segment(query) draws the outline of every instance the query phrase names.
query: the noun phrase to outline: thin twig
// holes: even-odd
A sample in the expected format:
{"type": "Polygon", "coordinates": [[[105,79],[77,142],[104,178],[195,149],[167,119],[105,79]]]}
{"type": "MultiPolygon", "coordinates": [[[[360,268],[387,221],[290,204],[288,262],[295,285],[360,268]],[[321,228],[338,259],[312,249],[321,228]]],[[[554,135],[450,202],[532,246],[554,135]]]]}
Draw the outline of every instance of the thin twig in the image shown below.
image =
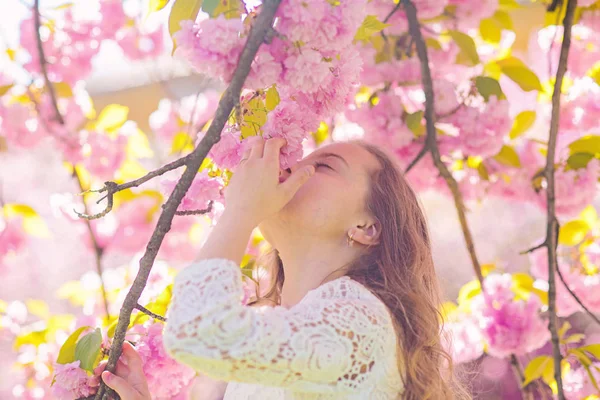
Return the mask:
{"type": "Polygon", "coordinates": [[[40,60],[40,65],[44,79],[45,85],[49,92],[53,106],[56,112],[55,117],[60,124],[64,126],[64,119],[59,111],[57,101],[56,94],[54,90],[54,87],[51,83],[48,77],[47,67],[47,63],[44,52],[43,45],[40,32],[41,25],[41,21],[39,9],[39,0],[35,0],[33,9],[35,22],[35,31],[37,46],[38,53],[40,60]]]}
{"type": "Polygon", "coordinates": [[[421,159],[428,151],[427,141],[415,158],[407,167],[404,174],[408,174],[410,171],[421,159]]]}
{"type": "Polygon", "coordinates": [[[190,210],[176,211],[175,215],[185,216],[188,215],[200,215],[208,213],[212,210],[213,202],[211,199],[206,209],[196,210],[190,210]]]}
{"type": "Polygon", "coordinates": [[[137,309],[143,313],[148,315],[153,318],[165,322],[168,320],[164,317],[155,313],[154,313],[138,303],[135,307],[137,309]]]}
{"type": "Polygon", "coordinates": [[[547,246],[546,240],[540,244],[533,247],[527,250],[522,251],[518,254],[523,255],[530,253],[531,253],[539,249],[547,246]]]}
{"type": "Polygon", "coordinates": [[[576,301],[593,320],[600,325],[600,319],[594,314],[585,306],[581,300],[572,290],[568,285],[565,280],[560,269],[557,264],[557,266],[556,271],[562,283],[567,290],[570,294],[576,301]]]}
{"type": "Polygon", "coordinates": [[[396,5],[390,12],[383,21],[383,23],[387,23],[389,20],[393,15],[395,13],[399,10],[402,5],[402,1],[399,1],[396,5]]]}
{"type": "MultiPolygon", "coordinates": [[[[114,372],[121,353],[121,349],[130,320],[131,315],[147,282],[153,264],[163,240],[170,229],[173,218],[182,200],[196,175],[199,168],[212,146],[220,140],[221,133],[234,106],[238,102],[244,82],[249,73],[254,58],[268,31],[273,25],[274,16],[281,0],[265,0],[262,4],[261,11],[253,22],[251,29],[230,84],[221,98],[214,118],[206,134],[190,155],[185,170],[166,203],[160,216],[155,229],[146,248],[145,253],[140,261],[140,267],[133,283],[123,303],[115,330],[114,336],[106,368],[107,371],[114,372]]],[[[118,396],[102,382],[96,395],[95,400],[106,400],[110,397],[118,396]]]]}
{"type": "Polygon", "coordinates": [[[557,137],[560,117],[560,101],[562,84],[567,68],[567,63],[571,40],[571,31],[577,0],[567,0],[567,7],[563,23],[563,38],[552,98],[552,109],[545,172],[547,186],[546,190],[547,198],[547,229],[545,242],[548,250],[548,280],[549,284],[548,297],[549,307],[548,311],[549,317],[548,327],[551,334],[554,364],[554,377],[556,381],[559,400],[565,399],[562,383],[561,365],[562,357],[560,350],[560,343],[557,328],[556,301],[556,289],[555,274],[557,270],[557,252],[559,225],[555,210],[555,158],[557,137]]]}
{"type": "Polygon", "coordinates": [[[458,185],[456,181],[441,159],[441,157],[436,139],[434,97],[433,85],[426,45],[420,30],[420,25],[417,18],[417,12],[413,3],[409,0],[402,0],[408,20],[410,34],[414,39],[418,56],[421,64],[421,78],[426,100],[425,105],[426,133],[427,131],[425,146],[431,154],[433,160],[441,175],[445,180],[452,193],[457,211],[463,234],[475,273],[479,281],[483,289],[483,276],[480,264],[476,254],[473,238],[466,219],[464,203],[458,185]]]}
{"type": "MultiPolygon", "coordinates": [[[[510,363],[514,373],[518,380],[520,386],[525,380],[522,366],[515,354],[510,354],[510,363]]],[[[522,388],[523,400],[533,400],[533,394],[530,389],[526,387],[527,388],[522,388]]]]}
{"type": "MultiPolygon", "coordinates": [[[[96,270],[101,282],[101,291],[102,295],[106,321],[110,320],[109,304],[105,284],[103,279],[102,258],[104,250],[99,244],[95,234],[91,226],[91,222],[86,219],[85,222],[94,250],[96,266],[96,270]]],[[[77,182],[81,192],[85,192],[81,177],[74,165],[73,170],[73,176],[77,182]]],[[[84,207],[85,214],[89,214],[88,207],[84,197],[82,197],[82,203],[84,207]]]]}

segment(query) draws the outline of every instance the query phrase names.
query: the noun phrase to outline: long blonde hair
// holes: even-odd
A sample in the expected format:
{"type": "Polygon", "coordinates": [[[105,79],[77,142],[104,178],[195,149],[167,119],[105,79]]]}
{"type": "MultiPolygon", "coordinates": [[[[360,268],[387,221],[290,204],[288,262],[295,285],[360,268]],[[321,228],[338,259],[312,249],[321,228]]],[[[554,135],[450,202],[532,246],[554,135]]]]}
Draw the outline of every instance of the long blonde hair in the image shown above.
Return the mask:
{"type": "MultiPolygon", "coordinates": [[[[350,142],[361,146],[378,159],[381,168],[371,174],[369,192],[366,203],[367,210],[381,223],[380,243],[369,248],[348,266],[346,275],[359,282],[369,289],[384,302],[391,312],[398,337],[398,367],[405,379],[403,392],[400,397],[407,400],[448,399],[470,399],[470,395],[454,375],[452,359],[442,345],[442,335],[441,294],[433,263],[429,234],[425,217],[414,192],[405,179],[398,166],[385,151],[361,140],[354,140],[350,142]]],[[[279,304],[281,290],[285,278],[282,261],[276,249],[272,249],[256,261],[269,272],[270,280],[268,290],[257,289],[257,299],[252,304],[259,304],[269,301],[279,304]],[[258,298],[259,290],[266,293],[258,298]]]]}

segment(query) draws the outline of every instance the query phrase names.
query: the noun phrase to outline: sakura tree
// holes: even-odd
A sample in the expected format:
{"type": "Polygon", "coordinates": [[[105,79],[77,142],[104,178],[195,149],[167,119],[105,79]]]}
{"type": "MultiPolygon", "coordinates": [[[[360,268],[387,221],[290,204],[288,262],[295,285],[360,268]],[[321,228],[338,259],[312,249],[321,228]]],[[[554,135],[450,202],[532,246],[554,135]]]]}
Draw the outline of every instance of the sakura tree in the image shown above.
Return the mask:
{"type": "MultiPolygon", "coordinates": [[[[0,75],[0,155],[39,151],[59,157],[73,186],[69,194],[54,193],[48,200],[60,217],[79,230],[81,245],[94,257],[96,267],[75,281],[66,281],[57,294],[80,308],[76,314],[55,314],[42,299],[0,301],[0,333],[14,344],[16,366],[10,395],[16,398],[108,398],[108,390],[100,381],[98,363],[108,358],[107,369],[114,370],[124,339],[136,343],[153,396],[158,399],[187,398],[197,373],[169,358],[162,346],[162,327],[176,268],[191,261],[226,204],[222,194],[246,147],[257,138],[285,137],[280,166],[285,169],[322,144],[359,137],[384,147],[394,154],[415,189],[441,193],[454,206],[472,265],[456,265],[459,269],[472,268],[474,279],[463,286],[456,301],[444,304],[445,326],[454,339],[447,344],[456,362],[469,368],[507,359],[515,372],[510,378],[523,398],[599,399],[600,345],[597,338],[574,329],[570,318],[576,314],[600,325],[600,224],[594,203],[600,171],[600,19],[598,1],[556,0],[552,4],[456,0],[423,2],[419,0],[150,0],[134,15],[118,0],[96,0],[47,8],[34,0],[28,17],[20,22],[19,46],[6,47],[0,75]],[[153,58],[170,46],[162,28],[148,29],[146,15],[160,12],[171,37],[173,56],[227,87],[222,93],[210,90],[182,99],[163,99],[149,120],[151,131],[143,132],[124,105],[112,104],[96,111],[84,84],[103,45],[110,42],[119,46],[126,57],[135,60],[153,58]],[[535,243],[515,243],[513,251],[530,259],[530,272],[510,272],[497,260],[480,260],[477,245],[468,220],[468,207],[494,198],[516,205],[528,204],[546,212],[546,235],[535,243]],[[517,17],[543,16],[530,32],[515,27],[517,17]],[[121,260],[117,269],[110,257],[121,260]]],[[[1,192],[0,243],[0,274],[16,274],[33,240],[52,241],[52,226],[10,186],[1,192]]],[[[249,242],[243,265],[247,302],[260,276],[254,262],[265,242],[257,230],[249,242]]]]}

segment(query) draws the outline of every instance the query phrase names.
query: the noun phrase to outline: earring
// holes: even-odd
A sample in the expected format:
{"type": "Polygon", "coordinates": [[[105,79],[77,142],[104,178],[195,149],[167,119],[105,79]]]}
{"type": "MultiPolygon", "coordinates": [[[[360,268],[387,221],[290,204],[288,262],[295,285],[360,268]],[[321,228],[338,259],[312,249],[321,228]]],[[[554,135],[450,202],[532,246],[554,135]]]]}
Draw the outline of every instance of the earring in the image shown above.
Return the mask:
{"type": "Polygon", "coordinates": [[[348,246],[352,247],[354,243],[353,239],[354,231],[352,234],[351,233],[347,239],[348,245],[348,246]]]}

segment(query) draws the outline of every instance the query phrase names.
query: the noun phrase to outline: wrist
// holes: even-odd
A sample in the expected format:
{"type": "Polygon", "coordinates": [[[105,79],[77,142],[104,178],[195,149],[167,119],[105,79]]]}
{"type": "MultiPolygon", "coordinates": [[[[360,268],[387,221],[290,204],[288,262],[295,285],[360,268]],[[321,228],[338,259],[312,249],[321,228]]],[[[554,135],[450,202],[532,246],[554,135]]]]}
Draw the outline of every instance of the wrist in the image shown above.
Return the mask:
{"type": "Polygon", "coordinates": [[[226,207],[223,213],[218,220],[217,224],[222,224],[231,225],[235,227],[239,230],[245,230],[250,232],[259,224],[247,213],[240,212],[236,210],[232,210],[228,211],[226,207]]]}

